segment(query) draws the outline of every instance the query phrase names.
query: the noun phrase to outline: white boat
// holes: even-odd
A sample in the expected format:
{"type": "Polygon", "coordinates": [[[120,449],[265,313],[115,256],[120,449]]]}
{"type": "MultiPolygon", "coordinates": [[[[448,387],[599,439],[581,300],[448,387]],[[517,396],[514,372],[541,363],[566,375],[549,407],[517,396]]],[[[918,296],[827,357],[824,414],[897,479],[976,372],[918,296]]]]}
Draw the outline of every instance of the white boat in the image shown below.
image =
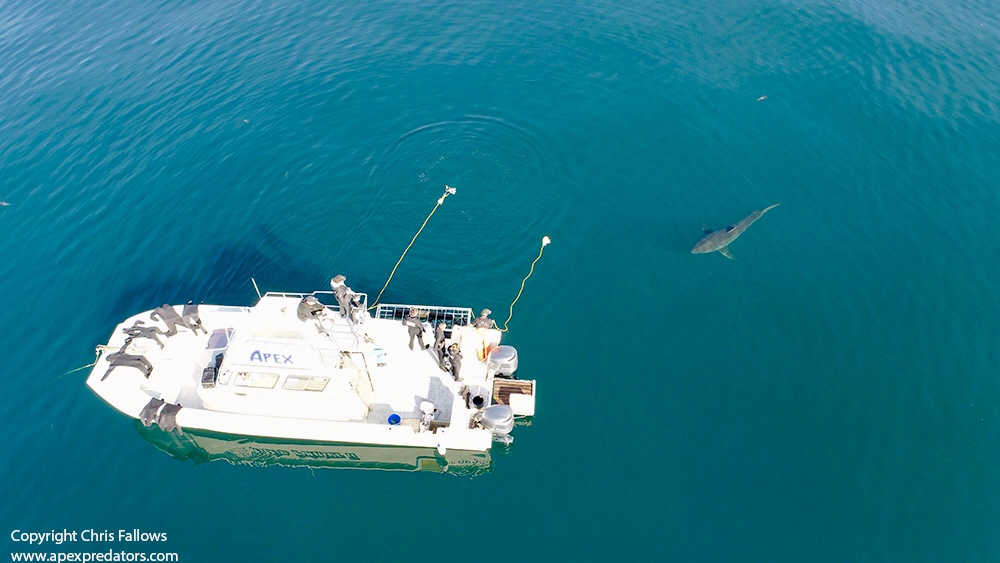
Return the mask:
{"type": "Polygon", "coordinates": [[[449,450],[480,452],[489,450],[495,441],[510,443],[516,418],[534,416],[536,381],[517,379],[517,351],[500,343],[502,333],[495,328],[474,328],[474,312],[470,308],[382,303],[369,312],[366,294],[355,294],[354,306],[337,304],[332,291],[308,293],[265,293],[253,307],[209,305],[164,305],[128,318],[117,326],[87,379],[87,385],[114,408],[146,425],[156,424],[165,431],[182,433],[184,429],[279,440],[433,449],[443,455],[449,450]],[[462,360],[456,378],[447,360],[440,362],[434,346],[434,326],[445,323],[446,348],[462,360]],[[408,330],[402,321],[412,314],[421,322],[426,349],[410,348],[408,330]]]}

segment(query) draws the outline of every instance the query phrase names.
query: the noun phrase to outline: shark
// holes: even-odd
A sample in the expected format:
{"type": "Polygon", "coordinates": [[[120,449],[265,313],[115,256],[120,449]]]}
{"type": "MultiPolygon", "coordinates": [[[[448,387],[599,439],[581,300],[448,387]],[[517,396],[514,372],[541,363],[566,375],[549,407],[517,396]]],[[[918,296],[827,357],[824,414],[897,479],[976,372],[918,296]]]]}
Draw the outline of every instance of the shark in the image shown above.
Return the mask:
{"type": "Polygon", "coordinates": [[[690,253],[697,254],[706,253],[717,251],[728,258],[733,259],[734,257],[729,253],[728,245],[738,237],[752,224],[767,212],[781,204],[775,204],[761,210],[753,211],[749,216],[735,224],[729,225],[723,230],[713,231],[703,225],[705,236],[695,244],[690,253]]]}

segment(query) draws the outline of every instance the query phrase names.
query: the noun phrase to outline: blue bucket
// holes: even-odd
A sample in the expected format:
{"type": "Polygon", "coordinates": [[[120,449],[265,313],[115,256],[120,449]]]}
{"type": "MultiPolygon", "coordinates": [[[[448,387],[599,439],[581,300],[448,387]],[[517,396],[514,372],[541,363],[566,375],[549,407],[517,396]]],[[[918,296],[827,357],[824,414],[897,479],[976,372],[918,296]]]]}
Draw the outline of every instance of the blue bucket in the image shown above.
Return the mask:
{"type": "Polygon", "coordinates": [[[401,417],[397,414],[393,413],[388,418],[387,422],[391,425],[399,425],[401,421],[401,417]]]}

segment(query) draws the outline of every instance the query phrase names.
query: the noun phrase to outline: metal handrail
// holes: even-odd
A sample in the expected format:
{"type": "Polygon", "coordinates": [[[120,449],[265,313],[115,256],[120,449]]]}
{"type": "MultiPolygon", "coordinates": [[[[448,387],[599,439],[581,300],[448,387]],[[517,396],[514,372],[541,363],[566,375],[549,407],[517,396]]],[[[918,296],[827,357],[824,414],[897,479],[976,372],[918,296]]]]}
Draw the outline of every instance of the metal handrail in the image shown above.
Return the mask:
{"type": "MultiPolygon", "coordinates": [[[[408,316],[411,309],[416,308],[420,313],[421,320],[435,324],[444,321],[448,327],[470,325],[475,318],[473,311],[470,307],[438,306],[432,305],[389,303],[379,303],[376,308],[374,315],[376,319],[402,320],[408,316]]],[[[318,297],[327,295],[334,296],[334,291],[322,290],[309,293],[285,292],[265,292],[264,297],[269,296],[303,298],[310,295],[318,297]]],[[[367,311],[368,294],[364,293],[355,293],[361,300],[361,309],[367,311]]],[[[321,304],[331,310],[339,312],[339,304],[328,304],[320,300],[321,304]]]]}
{"type": "MultiPolygon", "coordinates": [[[[288,292],[267,292],[262,296],[293,297],[301,299],[310,295],[315,296],[326,295],[335,296],[334,292],[329,290],[322,290],[308,293],[288,292]]],[[[367,310],[367,305],[368,297],[367,293],[354,292],[355,295],[360,297],[361,304],[360,306],[363,310],[367,310]]],[[[339,311],[339,303],[329,304],[319,301],[327,308],[335,311],[339,311]]]]}

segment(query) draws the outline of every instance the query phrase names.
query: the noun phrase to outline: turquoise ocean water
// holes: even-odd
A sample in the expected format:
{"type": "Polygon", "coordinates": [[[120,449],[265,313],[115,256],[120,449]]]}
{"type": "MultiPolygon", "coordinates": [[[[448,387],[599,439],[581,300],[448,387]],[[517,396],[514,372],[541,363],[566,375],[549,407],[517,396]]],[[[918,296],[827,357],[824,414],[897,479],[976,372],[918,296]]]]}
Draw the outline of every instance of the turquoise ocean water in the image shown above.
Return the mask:
{"type": "Polygon", "coordinates": [[[0,531],[10,552],[26,550],[11,531],[132,529],[166,532],[166,543],[63,545],[59,551],[173,551],[185,561],[510,560],[837,561],[996,561],[1000,554],[1000,378],[998,373],[1000,209],[1000,18],[993,4],[980,0],[636,2],[37,2],[0,3],[0,201],[0,318],[4,327],[0,531]],[[444,474],[251,466],[177,460],[158,450],[84,385],[85,373],[62,374],[88,362],[118,321],[167,301],[252,305],[254,277],[263,290],[312,291],[340,272],[356,290],[375,294],[447,183],[459,191],[437,211],[395,275],[385,300],[490,307],[502,321],[544,234],[553,237],[517,305],[506,341],[519,348],[522,376],[539,379],[538,414],[507,451],[494,451],[492,471],[474,478],[444,474]],[[688,253],[706,225],[717,229],[780,202],[731,246],[736,259],[688,253]]]}

